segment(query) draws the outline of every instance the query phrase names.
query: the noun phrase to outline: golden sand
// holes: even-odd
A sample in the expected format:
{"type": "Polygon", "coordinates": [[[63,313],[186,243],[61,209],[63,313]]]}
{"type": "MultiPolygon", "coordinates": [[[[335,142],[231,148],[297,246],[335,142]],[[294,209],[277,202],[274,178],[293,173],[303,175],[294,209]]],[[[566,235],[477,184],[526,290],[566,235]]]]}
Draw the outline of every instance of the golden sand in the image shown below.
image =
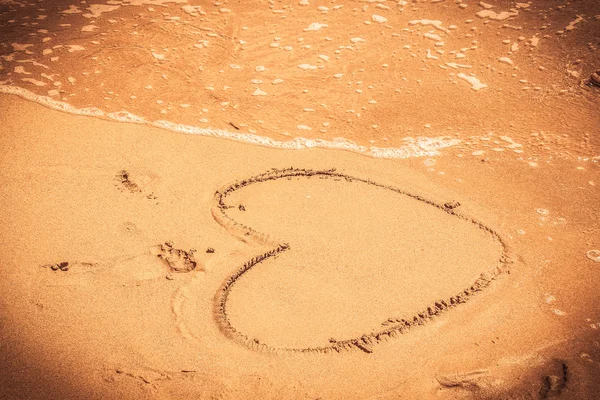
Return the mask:
{"type": "Polygon", "coordinates": [[[597,187],[591,184],[598,169],[595,163],[562,159],[536,168],[519,161],[491,158],[478,162],[448,154],[434,160],[414,158],[403,162],[371,159],[350,153],[322,150],[284,151],[211,138],[180,135],[153,128],[64,114],[6,95],[2,99],[3,116],[2,157],[2,312],[3,362],[2,386],[6,397],[50,398],[199,397],[221,396],[225,398],[378,397],[446,398],[537,394],[543,387],[557,390],[568,375],[567,393],[590,399],[598,388],[595,378],[598,264],[586,257],[586,251],[595,246],[597,187]],[[243,265],[281,241],[290,249],[259,264],[233,287],[227,307],[232,328],[260,344],[252,346],[224,333],[214,306],[221,288],[243,265]],[[292,167],[318,171],[337,170],[332,177],[290,177],[244,186],[225,199],[226,213],[243,229],[214,218],[215,192],[274,168],[281,170],[292,167]],[[422,319],[409,329],[392,329],[404,320],[471,287],[481,274],[499,265],[503,273],[464,302],[422,319]],[[189,272],[175,272],[169,262],[191,253],[197,265],[189,272]],[[265,350],[262,345],[286,349],[330,346],[331,351],[302,354],[265,350]],[[186,253],[157,258],[156,247],[167,242],[186,253]],[[510,257],[501,261],[502,248],[492,232],[503,238],[510,257]],[[68,261],[68,271],[51,267],[68,261]],[[349,339],[347,347],[334,345],[349,339]]]}
{"type": "Polygon", "coordinates": [[[22,4],[8,0],[0,4],[1,41],[0,70],[0,399],[527,399],[549,398],[596,399],[600,390],[600,308],[599,89],[586,79],[598,68],[598,2],[485,2],[259,2],[195,4],[178,1],[139,0],[106,4],[22,4]]]}

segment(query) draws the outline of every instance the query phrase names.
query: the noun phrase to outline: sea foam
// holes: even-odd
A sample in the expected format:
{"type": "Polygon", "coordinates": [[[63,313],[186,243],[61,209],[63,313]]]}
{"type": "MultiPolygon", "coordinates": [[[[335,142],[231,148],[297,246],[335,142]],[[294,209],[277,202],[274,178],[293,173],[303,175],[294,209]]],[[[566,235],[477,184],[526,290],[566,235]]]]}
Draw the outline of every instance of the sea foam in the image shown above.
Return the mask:
{"type": "Polygon", "coordinates": [[[285,141],[280,141],[264,136],[247,133],[242,133],[212,128],[202,128],[195,126],[180,124],[164,120],[150,121],[142,117],[123,111],[107,113],[95,107],[77,108],[67,103],[56,100],[46,96],[41,96],[20,87],[7,85],[0,85],[0,93],[16,95],[26,100],[31,101],[52,109],[76,115],[91,116],[118,122],[141,124],[157,127],[178,133],[222,138],[267,147],[285,149],[297,149],[318,148],[344,150],[366,155],[375,158],[404,159],[404,158],[439,155],[439,149],[450,147],[460,143],[459,139],[451,138],[446,136],[434,137],[408,137],[403,139],[404,143],[402,146],[385,148],[373,146],[364,146],[345,139],[330,140],[318,139],[309,139],[300,137],[285,141]]]}

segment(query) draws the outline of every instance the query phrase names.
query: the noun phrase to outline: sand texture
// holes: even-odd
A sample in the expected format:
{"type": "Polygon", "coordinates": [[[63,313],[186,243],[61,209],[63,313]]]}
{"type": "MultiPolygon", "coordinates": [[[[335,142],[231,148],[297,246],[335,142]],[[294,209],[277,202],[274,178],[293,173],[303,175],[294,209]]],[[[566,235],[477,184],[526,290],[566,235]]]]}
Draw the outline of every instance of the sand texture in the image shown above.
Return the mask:
{"type": "Polygon", "coordinates": [[[71,116],[3,95],[4,124],[2,170],[2,288],[3,386],[5,398],[221,397],[226,398],[279,397],[456,397],[537,394],[545,384],[550,390],[568,377],[567,389],[586,399],[598,388],[595,377],[598,264],[585,256],[590,233],[597,230],[592,212],[597,197],[587,190],[572,191],[566,208],[555,178],[555,170],[537,169],[534,183],[526,175],[507,175],[506,170],[524,168],[515,162],[475,164],[466,175],[460,158],[439,158],[435,165],[447,174],[428,174],[421,158],[405,164],[324,150],[284,151],[213,139],[178,135],[152,128],[71,116]],[[482,188],[482,179],[495,185],[482,188]],[[542,205],[553,211],[535,210],[542,205]]]}
{"type": "Polygon", "coordinates": [[[515,399],[598,399],[600,391],[600,84],[594,83],[600,67],[600,2],[537,0],[526,3],[507,1],[233,1],[140,0],[94,3],[0,0],[0,399],[515,399]]]}
{"type": "Polygon", "coordinates": [[[276,170],[241,181],[217,191],[213,214],[219,223],[243,239],[271,245],[272,249],[251,259],[225,281],[215,300],[217,318],[223,332],[249,347],[272,352],[326,352],[357,348],[369,353],[373,344],[401,333],[452,307],[464,302],[473,294],[488,286],[500,271],[500,264],[509,262],[501,239],[488,227],[454,212],[450,205],[440,205],[416,195],[408,194],[397,188],[333,171],[316,171],[301,169],[276,170]],[[252,226],[275,231],[275,237],[289,237],[290,241],[278,240],[256,230],[252,226]],[[373,243],[366,252],[355,251],[366,241],[373,243]],[[237,191],[250,192],[237,198],[237,191]],[[295,259],[287,259],[285,252],[294,255],[295,259]],[[259,200],[262,195],[274,201],[259,200]],[[251,190],[256,185],[269,187],[251,190]]]}

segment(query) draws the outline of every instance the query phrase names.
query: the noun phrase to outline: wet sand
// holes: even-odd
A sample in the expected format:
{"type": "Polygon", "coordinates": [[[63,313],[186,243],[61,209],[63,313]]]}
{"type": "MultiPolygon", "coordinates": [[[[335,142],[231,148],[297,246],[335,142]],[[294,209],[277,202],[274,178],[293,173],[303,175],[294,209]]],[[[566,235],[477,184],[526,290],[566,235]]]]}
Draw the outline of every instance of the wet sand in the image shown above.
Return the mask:
{"type": "Polygon", "coordinates": [[[351,141],[359,145],[386,148],[402,147],[406,137],[448,137],[462,139],[493,131],[523,140],[532,132],[568,133],[570,146],[583,146],[585,140],[599,144],[594,135],[585,138],[600,122],[593,104],[598,97],[581,86],[599,66],[600,4],[594,1],[565,2],[552,0],[517,3],[505,0],[485,2],[418,1],[414,2],[244,2],[239,4],[152,0],[112,1],[107,4],[82,4],[63,0],[34,7],[9,1],[0,5],[0,24],[3,28],[0,62],[0,83],[24,88],[57,101],[65,101],[78,108],[95,107],[107,113],[128,112],[151,121],[163,120],[204,129],[220,129],[283,141],[298,138],[351,141]]]}
{"type": "Polygon", "coordinates": [[[292,6],[278,3],[234,4],[143,3],[98,5],[53,3],[31,12],[32,5],[3,2],[0,17],[5,34],[0,61],[0,243],[0,398],[117,398],[529,399],[545,398],[594,399],[600,391],[600,299],[599,118],[598,89],[584,81],[598,66],[596,2],[437,2],[319,3],[302,1],[292,6]]]}

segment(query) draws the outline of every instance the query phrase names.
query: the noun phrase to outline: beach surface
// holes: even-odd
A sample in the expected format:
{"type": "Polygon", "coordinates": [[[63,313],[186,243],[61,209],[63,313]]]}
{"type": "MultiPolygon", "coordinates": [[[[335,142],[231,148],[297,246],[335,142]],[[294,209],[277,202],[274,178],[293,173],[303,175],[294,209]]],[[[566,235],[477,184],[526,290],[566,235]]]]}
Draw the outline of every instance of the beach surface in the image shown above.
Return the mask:
{"type": "Polygon", "coordinates": [[[600,119],[597,87],[588,80],[598,63],[598,6],[593,2],[417,2],[278,3],[200,4],[136,0],[99,5],[52,3],[35,15],[22,10],[33,5],[2,1],[0,19],[5,33],[0,58],[0,393],[1,399],[534,399],[595,399],[600,391],[600,119]],[[173,36],[191,41],[173,50],[173,36]]]}
{"type": "Polygon", "coordinates": [[[265,148],[221,139],[181,135],[150,127],[66,114],[3,94],[2,217],[2,386],[5,398],[168,398],[172,397],[261,398],[457,398],[537,395],[545,387],[589,399],[598,389],[598,264],[585,254],[598,246],[596,163],[560,159],[536,168],[511,159],[472,162],[448,153],[434,159],[378,160],[347,152],[316,149],[297,151],[265,148]],[[218,301],[224,283],[249,261],[276,248],[278,242],[290,248],[257,263],[231,286],[226,309],[229,331],[224,327],[218,301]],[[406,329],[400,320],[410,321],[431,306],[435,311],[406,329]],[[473,292],[469,289],[482,276],[494,278],[473,292]],[[470,293],[452,305],[450,300],[466,290],[470,293]],[[228,192],[221,207],[215,194],[228,192]],[[190,254],[195,264],[192,270],[184,260],[190,254]]]}

